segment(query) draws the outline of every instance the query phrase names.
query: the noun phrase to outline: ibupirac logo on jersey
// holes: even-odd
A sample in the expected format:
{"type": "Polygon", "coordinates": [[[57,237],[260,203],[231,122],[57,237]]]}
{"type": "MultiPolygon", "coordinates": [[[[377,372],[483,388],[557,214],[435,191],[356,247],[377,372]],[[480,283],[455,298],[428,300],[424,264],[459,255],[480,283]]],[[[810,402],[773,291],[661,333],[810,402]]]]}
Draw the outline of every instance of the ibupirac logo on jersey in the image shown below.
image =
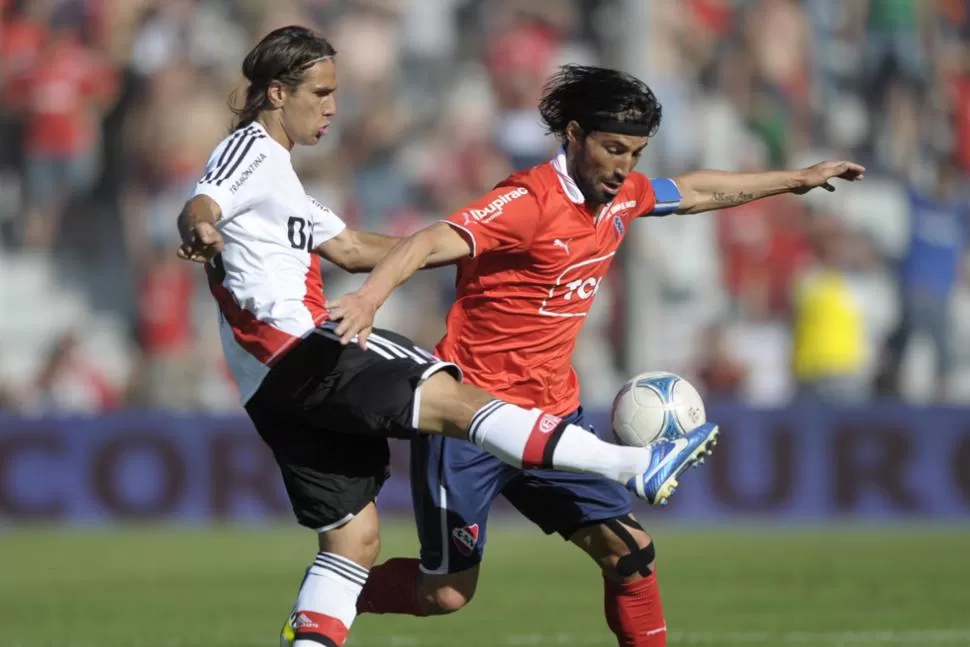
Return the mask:
{"type": "Polygon", "coordinates": [[[519,187],[497,197],[482,209],[470,209],[464,212],[466,225],[472,220],[485,224],[490,222],[502,214],[505,205],[516,199],[524,196],[528,194],[528,190],[524,188],[519,187]]]}

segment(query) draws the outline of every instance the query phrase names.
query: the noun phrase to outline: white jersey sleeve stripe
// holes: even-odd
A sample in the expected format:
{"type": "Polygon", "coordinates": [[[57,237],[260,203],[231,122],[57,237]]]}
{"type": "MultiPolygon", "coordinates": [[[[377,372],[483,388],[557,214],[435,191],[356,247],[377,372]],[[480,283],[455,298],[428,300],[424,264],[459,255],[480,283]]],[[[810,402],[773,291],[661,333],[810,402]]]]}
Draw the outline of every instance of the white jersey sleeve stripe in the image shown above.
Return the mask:
{"type": "Polygon", "coordinates": [[[237,141],[225,162],[220,167],[207,182],[220,187],[224,181],[232,176],[246,158],[256,141],[265,137],[264,135],[254,134],[246,134],[237,141]]]}
{"type": "Polygon", "coordinates": [[[214,175],[222,169],[230,150],[237,141],[246,134],[248,129],[245,129],[234,132],[225,143],[221,154],[216,162],[210,166],[200,182],[207,182],[211,180],[214,175]]]}
{"type": "Polygon", "coordinates": [[[221,186],[224,181],[234,176],[235,173],[242,163],[244,161],[248,158],[249,153],[256,141],[265,137],[264,135],[254,135],[247,140],[241,154],[236,157],[233,165],[218,179],[215,182],[217,186],[221,186]]]}

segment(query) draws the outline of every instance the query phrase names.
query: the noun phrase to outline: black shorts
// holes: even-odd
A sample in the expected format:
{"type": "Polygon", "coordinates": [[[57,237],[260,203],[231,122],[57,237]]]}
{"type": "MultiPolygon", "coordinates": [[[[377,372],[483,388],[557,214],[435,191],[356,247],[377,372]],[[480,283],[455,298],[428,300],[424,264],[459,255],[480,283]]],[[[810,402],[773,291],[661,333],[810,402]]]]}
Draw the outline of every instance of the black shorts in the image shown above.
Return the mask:
{"type": "Polygon", "coordinates": [[[299,524],[321,532],[343,525],[375,498],[389,474],[388,438],[410,438],[415,436],[419,404],[418,385],[435,373],[445,370],[461,380],[459,367],[442,361],[399,334],[375,328],[365,351],[355,344],[341,345],[333,332],[335,324],[327,322],[290,350],[271,370],[245,407],[262,439],[270,446],[280,467],[285,486],[299,524]]]}

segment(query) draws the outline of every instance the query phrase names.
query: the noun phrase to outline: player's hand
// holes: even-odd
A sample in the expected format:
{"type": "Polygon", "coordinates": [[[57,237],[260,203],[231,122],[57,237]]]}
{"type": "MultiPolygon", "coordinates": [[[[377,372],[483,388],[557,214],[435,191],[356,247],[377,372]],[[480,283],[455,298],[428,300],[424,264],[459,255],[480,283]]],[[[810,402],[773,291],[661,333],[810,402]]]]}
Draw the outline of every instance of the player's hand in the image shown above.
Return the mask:
{"type": "Polygon", "coordinates": [[[202,263],[208,263],[221,252],[224,246],[224,241],[221,235],[213,224],[208,222],[199,222],[189,229],[181,232],[182,238],[182,244],[178,250],[178,257],[187,260],[202,263]]]}
{"type": "Polygon", "coordinates": [[[353,292],[329,303],[327,307],[331,319],[340,322],[335,331],[340,338],[342,344],[350,343],[356,335],[359,346],[366,351],[366,342],[373,328],[374,319],[379,305],[359,292],[353,292]]]}
{"type": "Polygon", "coordinates": [[[848,181],[856,181],[864,179],[865,167],[849,161],[825,161],[799,171],[800,186],[792,192],[799,194],[803,194],[815,188],[820,187],[830,192],[835,191],[835,186],[829,181],[836,178],[848,181]]]}

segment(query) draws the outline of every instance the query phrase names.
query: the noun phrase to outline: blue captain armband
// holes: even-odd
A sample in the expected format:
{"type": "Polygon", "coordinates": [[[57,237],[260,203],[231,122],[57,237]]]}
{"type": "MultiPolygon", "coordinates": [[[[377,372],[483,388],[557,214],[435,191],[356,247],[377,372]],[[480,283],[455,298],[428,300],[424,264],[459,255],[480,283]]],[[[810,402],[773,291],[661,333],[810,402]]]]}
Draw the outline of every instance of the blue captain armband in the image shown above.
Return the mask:
{"type": "Polygon", "coordinates": [[[674,180],[667,178],[651,178],[650,183],[655,194],[656,202],[653,210],[644,214],[646,216],[665,216],[676,212],[681,203],[682,195],[674,180]]]}

